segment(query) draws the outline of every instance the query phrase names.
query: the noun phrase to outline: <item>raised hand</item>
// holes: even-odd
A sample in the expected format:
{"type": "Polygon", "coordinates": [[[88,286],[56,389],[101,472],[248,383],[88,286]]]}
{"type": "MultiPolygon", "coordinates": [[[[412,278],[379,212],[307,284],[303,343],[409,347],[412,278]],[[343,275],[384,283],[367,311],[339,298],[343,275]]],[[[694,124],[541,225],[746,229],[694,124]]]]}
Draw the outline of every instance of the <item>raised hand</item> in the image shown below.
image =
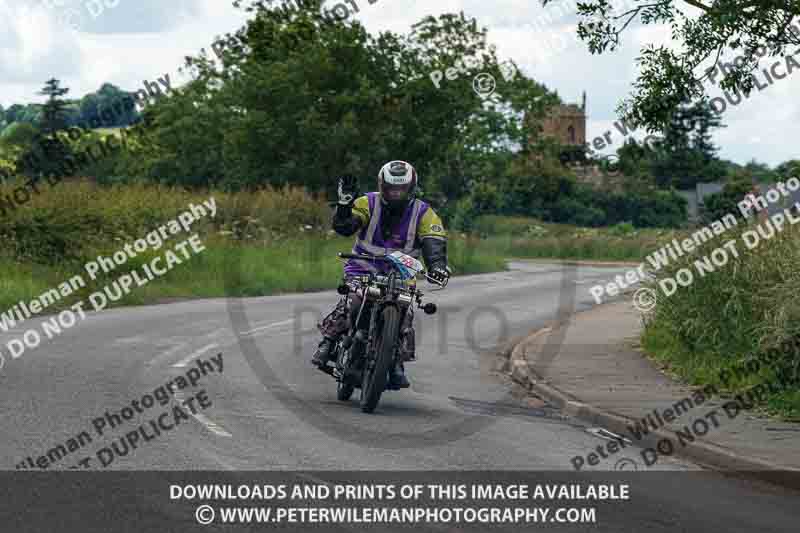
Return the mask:
{"type": "Polygon", "coordinates": [[[349,206],[353,204],[358,195],[358,182],[355,176],[347,174],[338,179],[338,201],[339,205],[345,205],[349,206]]]}

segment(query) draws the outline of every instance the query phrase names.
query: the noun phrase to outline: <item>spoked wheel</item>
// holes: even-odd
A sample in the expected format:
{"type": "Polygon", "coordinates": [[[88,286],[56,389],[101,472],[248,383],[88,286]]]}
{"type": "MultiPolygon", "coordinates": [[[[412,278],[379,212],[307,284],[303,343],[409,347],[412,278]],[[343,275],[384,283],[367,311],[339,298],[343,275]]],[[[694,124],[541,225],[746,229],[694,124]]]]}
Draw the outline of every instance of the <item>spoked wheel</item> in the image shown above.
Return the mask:
{"type": "Polygon", "coordinates": [[[374,411],[387,384],[389,370],[393,362],[395,346],[398,336],[400,317],[398,309],[390,305],[382,310],[382,327],[377,343],[374,365],[371,371],[365,367],[363,375],[363,381],[361,395],[361,408],[363,412],[370,413],[374,411]]]}
{"type": "Polygon", "coordinates": [[[352,379],[349,375],[351,360],[351,354],[349,349],[343,349],[341,352],[341,376],[337,382],[337,399],[341,401],[348,401],[354,392],[355,386],[352,382],[352,379]]]}

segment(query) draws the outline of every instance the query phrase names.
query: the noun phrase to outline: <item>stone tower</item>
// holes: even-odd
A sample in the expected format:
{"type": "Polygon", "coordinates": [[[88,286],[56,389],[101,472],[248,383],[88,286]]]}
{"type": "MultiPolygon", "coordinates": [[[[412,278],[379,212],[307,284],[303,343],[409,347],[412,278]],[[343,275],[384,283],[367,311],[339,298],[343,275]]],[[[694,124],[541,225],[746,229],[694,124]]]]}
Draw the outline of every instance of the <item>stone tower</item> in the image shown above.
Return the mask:
{"type": "Polygon", "coordinates": [[[558,140],[560,144],[570,146],[584,146],[586,142],[586,92],[584,91],[582,97],[582,104],[562,104],[554,107],[547,118],[542,123],[543,130],[542,131],[543,135],[553,137],[558,140]]]}

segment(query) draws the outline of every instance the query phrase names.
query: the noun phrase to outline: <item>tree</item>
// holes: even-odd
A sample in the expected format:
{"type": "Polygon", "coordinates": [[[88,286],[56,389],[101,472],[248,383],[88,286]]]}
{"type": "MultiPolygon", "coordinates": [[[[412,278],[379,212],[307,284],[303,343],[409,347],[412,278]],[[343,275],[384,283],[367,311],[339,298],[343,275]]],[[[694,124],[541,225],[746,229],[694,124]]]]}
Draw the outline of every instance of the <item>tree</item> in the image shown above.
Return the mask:
{"type": "Polygon", "coordinates": [[[699,182],[706,182],[719,180],[725,175],[724,168],[717,156],[718,148],[712,143],[710,133],[712,129],[721,127],[719,117],[715,115],[708,105],[701,101],[692,105],[682,105],[675,110],[664,130],[662,140],[656,144],[652,159],[651,168],[657,185],[664,188],[673,187],[681,189],[692,188],[699,182]]]}
{"type": "Polygon", "coordinates": [[[785,180],[791,177],[795,177],[800,178],[800,160],[796,159],[793,159],[780,164],[776,167],[775,172],[779,176],[781,180],[785,180]]]}
{"type": "Polygon", "coordinates": [[[128,126],[134,123],[140,118],[133,104],[132,96],[115,85],[108,83],[104,83],[97,92],[87,94],[78,102],[79,110],[75,123],[79,126],[87,129],[101,127],[107,128],[128,126]]]}
{"type": "Polygon", "coordinates": [[[628,178],[631,184],[638,186],[652,186],[654,179],[652,173],[652,162],[654,158],[654,152],[649,144],[640,144],[633,138],[629,138],[624,143],[617,151],[619,171],[628,178]]]}
{"type": "Polygon", "coordinates": [[[746,181],[749,183],[773,183],[777,181],[781,178],[781,174],[771,169],[767,164],[761,163],[753,159],[743,166],[740,166],[729,173],[729,177],[730,181],[746,181]]]}
{"type": "Polygon", "coordinates": [[[704,224],[708,225],[730,213],[740,218],[740,212],[736,205],[751,191],[753,186],[752,182],[745,179],[737,179],[737,180],[727,183],[720,192],[707,196],[703,202],[703,208],[701,212],[701,219],[704,224]]]}
{"type": "MultiPolygon", "coordinates": [[[[578,26],[578,36],[586,42],[592,54],[613,51],[619,46],[621,34],[636,20],[646,25],[661,24],[668,26],[672,37],[670,44],[656,46],[649,44],[644,46],[638,59],[641,68],[632,96],[621,103],[618,109],[621,115],[654,131],[662,129],[669,121],[673,111],[684,102],[706,99],[703,82],[716,74],[719,61],[728,52],[743,58],[734,65],[726,66],[728,72],[719,86],[732,93],[741,92],[748,96],[755,83],[752,73],[763,55],[786,57],[786,68],[800,68],[800,64],[791,56],[797,52],[796,46],[800,45],[800,28],[791,21],[800,14],[800,4],[795,0],[636,0],[633,7],[615,9],[608,0],[588,0],[578,3],[577,13],[583,17],[578,26]]],[[[544,5],[565,0],[541,0],[544,5]]]]}
{"type": "Polygon", "coordinates": [[[276,10],[265,1],[250,1],[246,8],[254,15],[237,31],[217,40],[213,45],[218,61],[203,54],[186,59],[196,78],[173,95],[147,107],[153,123],[148,135],[153,144],[142,156],[146,175],[189,185],[223,184],[232,188],[291,183],[317,190],[332,186],[334,176],[349,171],[372,184],[378,168],[388,160],[402,158],[417,165],[426,193],[435,189],[447,199],[463,194],[468,181],[491,176],[527,140],[521,117],[542,107],[535,97],[547,94],[546,89],[521,74],[505,80],[495,50],[486,42],[486,31],[462,13],[423,18],[407,36],[387,32],[372,37],[358,21],[333,22],[320,15],[320,0],[308,0],[300,10],[276,10]],[[431,80],[431,71],[447,69],[466,57],[481,57],[481,71],[493,73],[497,81],[497,91],[483,101],[473,90],[472,75],[436,86],[431,80]]]}
{"type": "Polygon", "coordinates": [[[9,124],[19,121],[21,115],[25,108],[26,107],[19,104],[12,104],[5,112],[5,121],[9,124]]]}
{"type": "Polygon", "coordinates": [[[52,136],[58,131],[65,128],[66,124],[67,106],[67,102],[60,98],[69,92],[69,89],[60,87],[61,82],[58,79],[52,78],[46,82],[45,87],[37,94],[48,96],[48,101],[43,105],[41,130],[46,134],[52,136]]]}
{"type": "Polygon", "coordinates": [[[12,104],[6,111],[5,116],[5,120],[8,126],[9,125],[15,122],[26,122],[33,125],[38,125],[40,121],[43,106],[40,104],[28,104],[30,105],[12,104]]]}
{"type": "Polygon", "coordinates": [[[13,147],[21,149],[29,148],[35,141],[37,137],[37,130],[32,124],[22,122],[10,124],[0,135],[0,144],[6,147],[13,147]]]}

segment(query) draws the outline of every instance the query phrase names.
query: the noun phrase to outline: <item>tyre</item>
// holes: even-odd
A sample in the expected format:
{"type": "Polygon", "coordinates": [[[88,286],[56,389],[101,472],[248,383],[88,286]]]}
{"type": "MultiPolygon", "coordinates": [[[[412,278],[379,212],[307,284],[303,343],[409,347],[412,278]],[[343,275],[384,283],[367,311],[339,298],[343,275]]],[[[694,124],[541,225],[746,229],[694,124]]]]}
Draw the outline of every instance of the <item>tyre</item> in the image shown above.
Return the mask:
{"type": "Polygon", "coordinates": [[[337,364],[341,371],[342,375],[337,382],[337,399],[341,401],[348,401],[351,397],[354,391],[355,387],[353,380],[350,374],[350,367],[353,362],[350,349],[342,348],[339,354],[337,364]]]}
{"type": "Polygon", "coordinates": [[[393,362],[395,347],[397,341],[400,322],[400,312],[393,306],[386,306],[382,312],[382,327],[377,342],[374,367],[372,373],[365,369],[361,394],[361,408],[363,412],[370,413],[374,411],[387,384],[389,370],[393,362]]]}
{"type": "Polygon", "coordinates": [[[341,401],[348,401],[351,397],[355,389],[354,385],[340,381],[337,384],[337,399],[341,401]]]}

